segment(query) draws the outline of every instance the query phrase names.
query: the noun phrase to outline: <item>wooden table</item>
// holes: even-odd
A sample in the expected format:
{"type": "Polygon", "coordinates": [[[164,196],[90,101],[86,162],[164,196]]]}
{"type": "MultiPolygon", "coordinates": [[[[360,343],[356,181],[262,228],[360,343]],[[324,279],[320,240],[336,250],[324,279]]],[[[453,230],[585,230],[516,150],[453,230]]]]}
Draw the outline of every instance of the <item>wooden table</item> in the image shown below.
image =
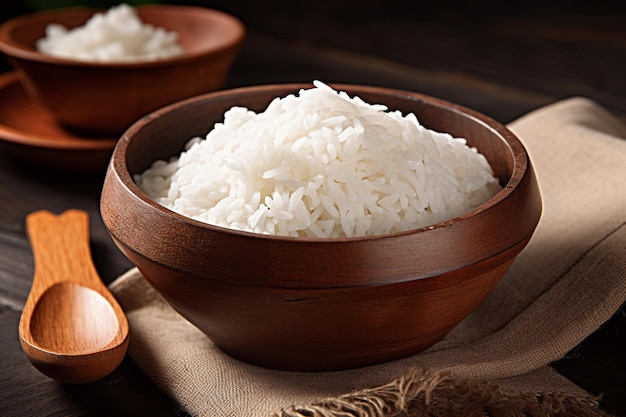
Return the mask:
{"type": "MultiPolygon", "coordinates": [[[[228,82],[228,87],[265,83],[320,80],[330,82],[373,84],[421,92],[469,106],[505,123],[537,107],[571,96],[590,97],[626,121],[626,8],[619,3],[606,6],[594,3],[593,11],[557,4],[552,10],[531,2],[508,9],[491,6],[482,10],[470,9],[461,1],[446,9],[416,2],[399,8],[391,1],[363,0],[359,2],[293,2],[285,1],[265,2],[260,10],[253,0],[173,2],[199,4],[226,10],[244,19],[249,29],[247,42],[228,82]]],[[[62,415],[67,416],[145,415],[158,416],[185,416],[171,400],[159,392],[130,358],[107,379],[88,385],[62,385],[41,375],[28,363],[19,346],[17,326],[33,273],[32,253],[24,231],[24,216],[33,210],[44,209],[59,212],[72,207],[90,212],[94,263],[107,284],[131,266],[112,243],[100,219],[98,205],[103,173],[76,175],[45,170],[0,155],[0,373],[0,416],[62,415]]],[[[626,315],[624,309],[554,367],[592,393],[604,393],[603,409],[626,415],[626,345],[622,338],[626,329],[626,315]]],[[[28,10],[13,3],[12,9],[3,4],[5,18],[28,10]]],[[[5,62],[2,71],[10,70],[5,62]]]]}

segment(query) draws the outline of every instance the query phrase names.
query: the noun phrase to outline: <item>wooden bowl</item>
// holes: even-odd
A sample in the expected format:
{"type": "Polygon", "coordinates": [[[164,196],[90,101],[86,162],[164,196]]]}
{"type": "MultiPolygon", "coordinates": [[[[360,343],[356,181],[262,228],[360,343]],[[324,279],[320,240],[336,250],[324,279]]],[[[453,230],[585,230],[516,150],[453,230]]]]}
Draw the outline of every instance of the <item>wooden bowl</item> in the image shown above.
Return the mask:
{"type": "Polygon", "coordinates": [[[242,23],[233,16],[211,9],[187,6],[151,5],[136,7],[142,21],[178,33],[181,45],[186,51],[182,56],[150,62],[130,63],[106,63],[86,62],[56,57],[38,52],[35,46],[36,41],[44,36],[47,24],[58,23],[70,28],[82,26],[97,10],[85,8],[68,8],[30,14],[11,19],[0,26],[0,49],[19,73],[27,91],[60,121],[70,127],[100,135],[107,134],[119,135],[139,118],[167,104],[221,88],[244,40],[245,29],[242,23]]]}
{"type": "Polygon", "coordinates": [[[141,173],[154,161],[178,155],[191,136],[204,136],[231,106],[238,105],[262,112],[270,101],[311,85],[268,85],[215,92],[170,105],[133,124],[115,147],[105,180],[101,198],[101,216],[114,241],[163,297],[188,320],[202,330],[222,350],[239,359],[271,368],[317,371],[340,370],[384,362],[419,352],[441,339],[483,300],[531,238],[541,216],[542,202],[529,157],[521,142],[503,125],[470,109],[416,93],[366,86],[338,85],[332,86],[371,103],[385,103],[390,109],[415,113],[425,126],[465,138],[488,158],[504,188],[490,200],[462,216],[429,227],[389,235],[336,239],[290,238],[247,233],[201,223],[175,213],[153,202],[133,183],[133,175],[141,173]]]}

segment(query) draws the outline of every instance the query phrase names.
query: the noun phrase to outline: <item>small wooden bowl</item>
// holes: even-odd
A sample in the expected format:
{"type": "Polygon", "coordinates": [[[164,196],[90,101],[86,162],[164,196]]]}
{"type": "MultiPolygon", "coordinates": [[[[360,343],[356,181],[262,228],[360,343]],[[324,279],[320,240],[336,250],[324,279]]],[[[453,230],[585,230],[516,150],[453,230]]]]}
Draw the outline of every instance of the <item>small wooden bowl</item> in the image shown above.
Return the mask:
{"type": "Polygon", "coordinates": [[[528,242],[540,219],[543,204],[528,154],[518,139],[503,125],[470,109],[415,93],[366,86],[334,85],[336,89],[358,96],[370,103],[384,103],[391,109],[414,113],[426,127],[464,137],[489,159],[504,188],[497,195],[474,210],[452,220],[408,232],[369,237],[334,239],[289,238],[252,234],[204,224],[175,213],[153,202],[133,183],[133,175],[143,172],[154,160],[178,155],[191,136],[204,136],[230,106],[239,105],[261,112],[272,99],[310,87],[305,85],[272,85],[229,90],[205,95],[171,105],[132,125],[116,146],[106,176],[101,199],[101,215],[115,243],[175,309],[204,332],[219,348],[235,357],[258,365],[281,369],[319,371],[348,369],[392,360],[419,352],[441,339],[483,300],[528,242]]]}
{"type": "Polygon", "coordinates": [[[36,41],[45,36],[45,28],[52,23],[58,23],[70,28],[81,26],[98,10],[83,8],[68,8],[30,14],[11,19],[0,26],[0,49],[19,73],[27,91],[60,121],[70,127],[100,135],[105,134],[119,135],[139,118],[167,104],[221,88],[245,38],[245,28],[238,19],[222,12],[201,7],[162,5],[137,6],[138,13],[143,22],[178,33],[181,45],[186,51],[182,56],[150,62],[130,63],[99,63],[78,61],[56,57],[38,52],[35,46],[36,41]]]}

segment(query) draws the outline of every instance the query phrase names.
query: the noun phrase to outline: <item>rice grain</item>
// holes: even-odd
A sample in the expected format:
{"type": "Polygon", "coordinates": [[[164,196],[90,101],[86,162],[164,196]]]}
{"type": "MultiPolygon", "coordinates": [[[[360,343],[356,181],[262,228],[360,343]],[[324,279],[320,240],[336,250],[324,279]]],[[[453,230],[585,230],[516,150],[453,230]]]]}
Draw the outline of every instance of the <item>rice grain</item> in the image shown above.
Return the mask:
{"type": "Polygon", "coordinates": [[[265,111],[257,113],[242,107],[233,107],[225,113],[223,122],[217,123],[205,138],[193,138],[181,154],[169,161],[158,161],[135,179],[140,188],[161,205],[186,216],[215,225],[257,233],[297,237],[340,238],[393,233],[427,226],[461,215],[489,199],[501,188],[485,157],[463,139],[428,129],[421,125],[414,114],[403,115],[380,104],[370,104],[316,81],[313,87],[272,101],[265,111]]]}

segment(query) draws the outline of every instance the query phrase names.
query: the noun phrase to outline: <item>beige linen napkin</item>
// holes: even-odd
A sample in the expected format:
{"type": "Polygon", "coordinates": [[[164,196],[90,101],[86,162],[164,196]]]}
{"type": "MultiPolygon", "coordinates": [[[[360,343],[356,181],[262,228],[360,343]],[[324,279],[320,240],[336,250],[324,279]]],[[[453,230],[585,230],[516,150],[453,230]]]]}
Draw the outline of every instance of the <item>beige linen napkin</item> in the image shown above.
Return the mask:
{"type": "Polygon", "coordinates": [[[203,334],[173,311],[155,292],[136,269],[130,270],[110,286],[127,313],[131,328],[130,355],[158,386],[193,416],[385,416],[530,415],[534,416],[587,415],[601,416],[596,399],[552,370],[549,363],[562,357],[610,318],[626,300],[626,126],[592,101],[582,98],[572,98],[535,111],[509,125],[526,145],[535,167],[544,201],[544,213],[534,237],[487,299],[443,340],[425,352],[385,364],[340,372],[304,373],[270,370],[240,362],[222,353],[203,334]]]}

